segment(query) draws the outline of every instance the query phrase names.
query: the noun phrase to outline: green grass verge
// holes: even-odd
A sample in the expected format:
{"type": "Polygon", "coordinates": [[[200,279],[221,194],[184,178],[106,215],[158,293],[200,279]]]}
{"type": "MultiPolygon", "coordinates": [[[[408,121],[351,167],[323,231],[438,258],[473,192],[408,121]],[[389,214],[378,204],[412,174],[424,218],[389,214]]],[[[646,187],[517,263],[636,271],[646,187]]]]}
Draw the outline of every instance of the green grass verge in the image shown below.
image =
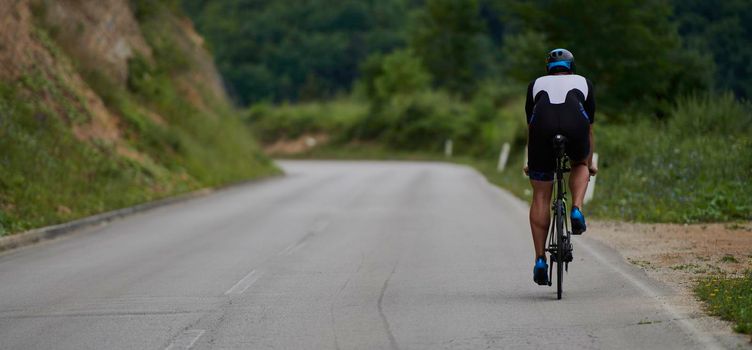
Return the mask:
{"type": "Polygon", "coordinates": [[[683,223],[752,220],[752,186],[748,186],[752,172],[752,138],[743,134],[676,135],[670,126],[644,123],[630,126],[605,126],[597,130],[597,146],[601,159],[596,195],[589,208],[597,216],[612,219],[649,222],[679,222],[683,223]]]}
{"type": "Polygon", "coordinates": [[[743,277],[714,277],[705,279],[700,281],[695,289],[697,296],[702,300],[707,303],[709,312],[735,324],[734,330],[741,333],[752,334],[752,271],[748,271],[743,277]]]}

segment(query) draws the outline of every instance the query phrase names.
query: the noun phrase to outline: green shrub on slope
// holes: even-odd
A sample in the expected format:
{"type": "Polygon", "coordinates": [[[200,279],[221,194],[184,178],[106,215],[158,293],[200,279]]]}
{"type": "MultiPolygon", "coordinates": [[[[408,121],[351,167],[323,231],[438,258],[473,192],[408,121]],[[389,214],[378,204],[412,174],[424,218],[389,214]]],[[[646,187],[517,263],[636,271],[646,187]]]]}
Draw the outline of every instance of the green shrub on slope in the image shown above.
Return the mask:
{"type": "Polygon", "coordinates": [[[121,139],[110,140],[74,136],[74,128],[91,122],[92,115],[81,92],[69,86],[67,76],[75,74],[63,47],[38,28],[37,38],[56,60],[67,61],[59,66],[30,68],[19,80],[0,83],[0,213],[0,236],[161,198],[205,187],[216,186],[279,172],[261,152],[250,131],[228,101],[198,84],[191,86],[193,94],[188,93],[185,86],[205,74],[192,65],[193,53],[177,42],[181,30],[175,17],[161,4],[156,7],[142,16],[141,30],[153,50],[153,61],[137,57],[131,59],[127,86],[115,83],[95,67],[81,64],[75,67],[94,92],[98,93],[111,113],[117,116],[121,139]]]}
{"type": "Polygon", "coordinates": [[[181,192],[198,187],[194,181],[166,172],[154,173],[138,162],[117,156],[113,145],[84,143],[76,139],[67,125],[37,97],[43,94],[39,87],[17,83],[0,85],[0,147],[3,151],[0,158],[0,232],[5,234],[72,219],[78,217],[154,199],[173,193],[181,192]]]}

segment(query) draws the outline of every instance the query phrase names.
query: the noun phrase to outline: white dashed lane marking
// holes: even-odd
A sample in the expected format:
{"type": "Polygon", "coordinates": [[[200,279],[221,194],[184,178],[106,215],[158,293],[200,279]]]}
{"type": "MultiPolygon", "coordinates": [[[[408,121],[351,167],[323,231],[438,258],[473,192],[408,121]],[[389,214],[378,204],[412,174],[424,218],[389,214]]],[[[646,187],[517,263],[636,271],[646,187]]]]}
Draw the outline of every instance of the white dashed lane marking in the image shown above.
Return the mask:
{"type": "Polygon", "coordinates": [[[166,349],[167,350],[190,349],[195,343],[205,332],[205,330],[186,330],[177,337],[166,349]]]}
{"type": "Polygon", "coordinates": [[[231,288],[224,294],[227,295],[238,295],[244,292],[252,285],[257,281],[260,276],[260,273],[257,273],[256,270],[253,270],[243,278],[239,281],[231,288]]]}

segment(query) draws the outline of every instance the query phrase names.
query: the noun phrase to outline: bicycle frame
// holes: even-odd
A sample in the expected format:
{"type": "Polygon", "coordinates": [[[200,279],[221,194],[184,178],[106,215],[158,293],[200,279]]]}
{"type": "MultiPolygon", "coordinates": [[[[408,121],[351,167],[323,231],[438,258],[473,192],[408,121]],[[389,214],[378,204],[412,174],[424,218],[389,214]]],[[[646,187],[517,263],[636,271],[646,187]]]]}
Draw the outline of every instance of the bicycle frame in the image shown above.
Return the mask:
{"type": "Polygon", "coordinates": [[[568,269],[568,263],[572,261],[572,256],[571,235],[566,217],[567,208],[566,201],[566,189],[564,181],[564,174],[571,170],[567,165],[568,161],[565,151],[564,145],[566,140],[563,136],[557,135],[554,139],[554,145],[556,154],[555,175],[555,192],[556,196],[552,204],[552,211],[553,213],[551,222],[548,246],[545,250],[550,254],[549,275],[549,285],[552,285],[553,275],[553,266],[555,261],[557,265],[557,297],[561,300],[563,277],[563,271],[568,269]]]}

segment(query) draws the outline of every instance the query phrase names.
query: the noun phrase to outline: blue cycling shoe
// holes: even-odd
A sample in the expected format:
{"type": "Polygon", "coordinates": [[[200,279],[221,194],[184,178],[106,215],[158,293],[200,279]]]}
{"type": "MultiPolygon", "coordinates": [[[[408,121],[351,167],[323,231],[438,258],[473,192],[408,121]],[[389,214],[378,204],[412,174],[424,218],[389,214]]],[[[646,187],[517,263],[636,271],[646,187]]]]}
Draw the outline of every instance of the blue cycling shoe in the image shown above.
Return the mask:
{"type": "Polygon", "coordinates": [[[586,225],[584,216],[578,207],[573,207],[570,216],[572,228],[572,234],[579,235],[586,231],[586,225]]]}
{"type": "Polygon", "coordinates": [[[534,282],[540,285],[549,285],[548,276],[548,266],[546,260],[544,256],[537,258],[534,267],[534,282]]]}

